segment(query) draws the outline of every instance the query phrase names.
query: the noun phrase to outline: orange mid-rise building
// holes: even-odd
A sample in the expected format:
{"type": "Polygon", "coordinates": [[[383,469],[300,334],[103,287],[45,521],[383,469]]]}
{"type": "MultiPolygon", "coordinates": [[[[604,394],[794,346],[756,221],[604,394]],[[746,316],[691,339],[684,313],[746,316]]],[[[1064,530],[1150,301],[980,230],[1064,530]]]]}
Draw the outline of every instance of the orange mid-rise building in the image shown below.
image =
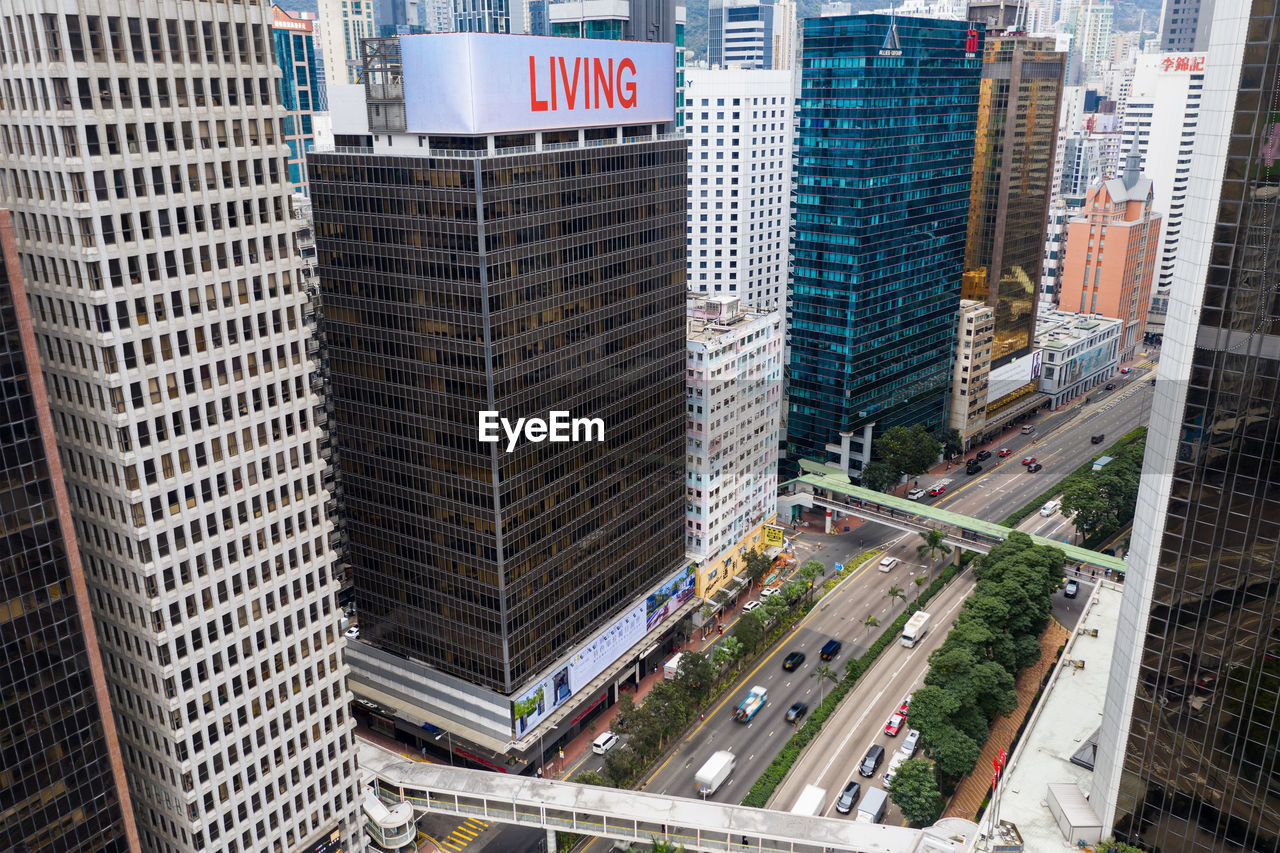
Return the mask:
{"type": "Polygon", "coordinates": [[[1061,311],[1103,315],[1125,321],[1120,357],[1121,361],[1131,359],[1144,334],[1159,243],[1161,215],[1152,211],[1153,191],[1151,180],[1140,175],[1135,158],[1130,158],[1122,176],[1101,182],[1088,190],[1082,214],[1071,219],[1068,227],[1064,269],[1058,305],[1061,311]]]}

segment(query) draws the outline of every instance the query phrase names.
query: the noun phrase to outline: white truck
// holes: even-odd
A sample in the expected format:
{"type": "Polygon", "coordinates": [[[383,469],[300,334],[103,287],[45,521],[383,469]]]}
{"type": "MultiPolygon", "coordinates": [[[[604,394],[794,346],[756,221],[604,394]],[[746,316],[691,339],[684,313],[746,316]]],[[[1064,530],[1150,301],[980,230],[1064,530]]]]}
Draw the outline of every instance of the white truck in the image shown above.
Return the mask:
{"type": "Polygon", "coordinates": [[[910,617],[903,630],[901,638],[901,645],[909,648],[915,646],[917,642],[927,634],[931,614],[923,611],[918,611],[910,617]]]}
{"type": "Polygon", "coordinates": [[[674,679],[678,677],[680,664],[681,665],[683,653],[678,653],[664,663],[664,679],[674,679]]]}
{"type": "Polygon", "coordinates": [[[856,822],[867,823],[879,823],[883,817],[887,804],[887,793],[881,788],[869,788],[863,796],[857,807],[856,822]]]}
{"type": "Polygon", "coordinates": [[[730,776],[736,765],[736,756],[731,752],[722,750],[715,753],[708,759],[695,775],[698,793],[704,797],[713,795],[730,776]]]}
{"type": "Polygon", "coordinates": [[[827,793],[825,789],[814,785],[806,785],[797,799],[790,812],[797,815],[816,816],[820,814],[825,803],[827,793]]]}

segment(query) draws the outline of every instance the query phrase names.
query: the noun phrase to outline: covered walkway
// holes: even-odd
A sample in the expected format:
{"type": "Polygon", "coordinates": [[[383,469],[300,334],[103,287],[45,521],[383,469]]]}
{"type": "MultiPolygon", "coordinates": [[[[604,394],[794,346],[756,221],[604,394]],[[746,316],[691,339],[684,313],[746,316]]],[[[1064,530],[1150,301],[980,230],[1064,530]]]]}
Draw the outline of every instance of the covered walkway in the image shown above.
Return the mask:
{"type": "MultiPolygon", "coordinates": [[[[874,520],[907,532],[921,532],[932,529],[942,530],[947,543],[968,550],[986,553],[995,545],[1006,540],[1013,529],[1001,525],[854,485],[844,475],[809,473],[792,480],[802,499],[808,497],[812,505],[868,520],[874,520]]],[[[1087,568],[1108,569],[1115,575],[1123,576],[1127,566],[1123,560],[1081,547],[1029,534],[1035,544],[1057,548],[1064,553],[1069,564],[1076,564],[1087,568]]]]}
{"type": "Polygon", "coordinates": [[[366,741],[356,741],[361,771],[372,775],[378,795],[388,801],[406,801],[418,812],[434,812],[540,828],[551,834],[562,831],[632,842],[666,839],[691,851],[726,851],[762,853],[926,853],[967,853],[974,849],[978,827],[970,821],[950,819],[926,830],[801,815],[691,799],[435,765],[407,760],[366,741]]]}

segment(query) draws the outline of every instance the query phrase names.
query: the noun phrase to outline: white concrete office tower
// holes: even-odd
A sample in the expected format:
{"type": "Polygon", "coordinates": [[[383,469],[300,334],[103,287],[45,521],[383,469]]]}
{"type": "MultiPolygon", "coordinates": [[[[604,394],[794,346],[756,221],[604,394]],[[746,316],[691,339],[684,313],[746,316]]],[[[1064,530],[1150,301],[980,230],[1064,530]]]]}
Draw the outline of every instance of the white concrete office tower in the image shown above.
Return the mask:
{"type": "Polygon", "coordinates": [[[1160,50],[1167,52],[1207,52],[1214,15],[1215,0],[1164,0],[1160,28],[1160,50]]]}
{"type": "Polygon", "coordinates": [[[776,517],[784,332],[783,315],[780,309],[758,310],[742,305],[738,297],[691,295],[687,307],[688,333],[686,363],[686,551],[698,565],[696,595],[705,598],[717,591],[742,568],[742,552],[760,546],[761,527],[776,517]]]}
{"type": "Polygon", "coordinates": [[[1139,154],[1141,171],[1154,178],[1154,209],[1164,213],[1158,263],[1147,327],[1150,333],[1162,334],[1168,309],[1191,171],[1192,155],[1200,113],[1207,55],[1202,54],[1146,54],[1139,59],[1123,129],[1123,148],[1125,152],[1139,154]]]}
{"type": "Polygon", "coordinates": [[[781,308],[786,292],[790,219],[793,83],[790,71],[690,69],[686,72],[685,128],[688,139],[688,287],[692,292],[710,295],[736,295],[746,303],[765,308],[781,308]]]}
{"type": "Polygon", "coordinates": [[[987,391],[991,365],[995,318],[994,309],[981,300],[961,300],[958,315],[956,350],[951,389],[951,402],[949,410],[949,426],[958,431],[965,446],[980,432],[984,424],[988,397],[987,391]]]}
{"type": "Polygon", "coordinates": [[[795,0],[779,0],[775,5],[775,16],[773,58],[773,70],[789,70],[796,67],[798,47],[798,21],[795,0]]]}
{"type": "Polygon", "coordinates": [[[376,36],[373,0],[317,0],[319,31],[319,41],[325,67],[326,81],[329,85],[352,84],[359,78],[362,66],[361,39],[376,36]]]}
{"type": "Polygon", "coordinates": [[[301,286],[288,200],[289,190],[269,5],[237,2],[6,0],[0,7],[0,202],[11,209],[28,294],[143,850],[165,853],[300,851],[335,837],[346,851],[360,847],[351,717],[335,600],[325,474],[303,321],[308,299],[301,286]]]}
{"type": "Polygon", "coordinates": [[[453,0],[453,30],[459,32],[512,33],[509,0],[453,0]]]}
{"type": "Polygon", "coordinates": [[[1072,83],[1085,81],[1105,68],[1111,57],[1111,43],[1115,9],[1108,0],[1086,0],[1082,4],[1071,11],[1068,19],[1068,31],[1073,34],[1072,50],[1078,52],[1081,65],[1081,79],[1068,81],[1072,83]]]}

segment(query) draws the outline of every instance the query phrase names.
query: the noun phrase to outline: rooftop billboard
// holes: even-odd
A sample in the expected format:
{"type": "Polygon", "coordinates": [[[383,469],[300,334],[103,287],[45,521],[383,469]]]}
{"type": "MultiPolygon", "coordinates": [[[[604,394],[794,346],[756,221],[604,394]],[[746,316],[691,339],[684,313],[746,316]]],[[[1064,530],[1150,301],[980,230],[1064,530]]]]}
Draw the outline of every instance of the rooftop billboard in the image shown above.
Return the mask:
{"type": "Polygon", "coordinates": [[[400,41],[405,100],[406,128],[408,133],[473,135],[673,121],[675,88],[674,45],[662,43],[475,33],[404,35],[400,41]]]}

